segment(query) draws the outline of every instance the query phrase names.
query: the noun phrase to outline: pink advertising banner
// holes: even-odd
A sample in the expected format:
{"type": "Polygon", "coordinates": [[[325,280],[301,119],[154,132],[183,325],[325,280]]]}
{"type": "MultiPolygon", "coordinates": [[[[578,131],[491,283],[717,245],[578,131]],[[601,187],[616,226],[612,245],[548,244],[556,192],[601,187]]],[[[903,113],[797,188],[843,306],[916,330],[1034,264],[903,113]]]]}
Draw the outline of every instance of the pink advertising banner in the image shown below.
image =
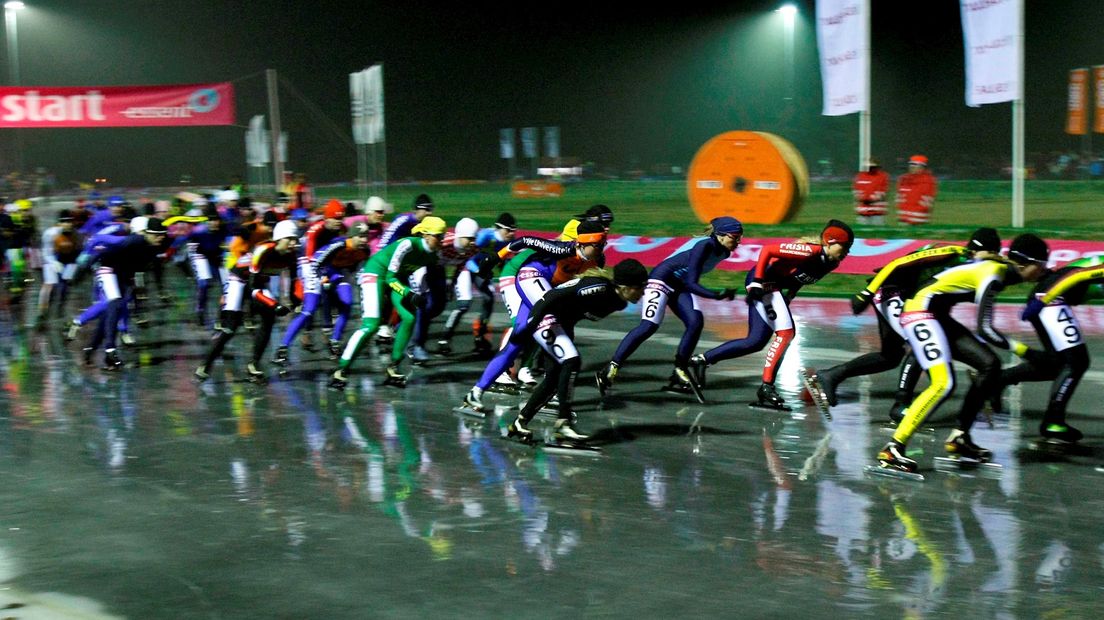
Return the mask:
{"type": "Polygon", "coordinates": [[[230,125],[235,121],[234,97],[232,83],[219,83],[152,86],[43,87],[38,86],[0,87],[0,128],[175,126],[230,125]]]}
{"type": "MultiPolygon", "coordinates": [[[[626,258],[635,258],[648,267],[654,266],[666,258],[691,247],[702,239],[687,237],[648,237],[621,235],[610,235],[610,242],[605,251],[608,262],[612,264],[626,258]]],[[[885,240],[860,238],[855,241],[850,254],[835,272],[847,274],[869,274],[893,260],[931,243],[949,243],[945,241],[899,239],[885,240]]],[[[1050,267],[1081,258],[1104,254],[1104,241],[1050,240],[1050,267]]],[[[747,271],[753,267],[763,246],[775,243],[792,241],[792,238],[745,238],[730,258],[720,264],[717,269],[732,271],[747,271]]],[[[520,234],[552,238],[554,233],[525,231],[520,234]]]]}

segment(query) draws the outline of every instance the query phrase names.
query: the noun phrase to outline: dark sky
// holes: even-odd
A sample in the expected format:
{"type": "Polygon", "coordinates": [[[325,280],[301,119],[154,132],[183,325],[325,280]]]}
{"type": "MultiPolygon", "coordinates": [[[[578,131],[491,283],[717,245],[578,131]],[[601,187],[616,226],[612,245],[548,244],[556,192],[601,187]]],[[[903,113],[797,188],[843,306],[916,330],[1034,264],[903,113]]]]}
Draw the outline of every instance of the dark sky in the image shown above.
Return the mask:
{"type": "MultiPolygon", "coordinates": [[[[795,96],[792,105],[784,105],[784,52],[779,2],[677,3],[652,11],[569,1],[555,5],[404,2],[300,2],[173,0],[30,0],[18,20],[23,84],[71,86],[235,81],[239,124],[266,110],[263,70],[276,69],[288,85],[280,90],[284,126],[290,133],[290,169],[305,171],[316,181],[348,180],[356,174],[355,153],[349,142],[348,74],[376,62],[384,62],[389,171],[392,179],[488,178],[506,171],[498,155],[497,130],[502,127],[561,126],[563,153],[614,171],[663,164],[686,166],[699,146],[714,134],[733,129],[773,130],[794,142],[810,164],[828,156],[849,170],[857,156],[857,116],[823,118],[811,0],[801,2],[795,37],[795,96]]],[[[928,154],[936,166],[996,168],[1010,153],[1010,104],[971,109],[965,106],[962,37],[957,0],[873,0],[873,128],[875,154],[887,163],[916,151],[928,154]]],[[[219,183],[244,170],[244,127],[24,130],[28,164],[49,166],[65,181],[104,176],[124,185],[162,184],[189,173],[199,182],[219,183]]],[[[1104,62],[1104,5],[1098,0],[1030,0],[1027,9],[1027,129],[1029,154],[1074,148],[1080,143],[1063,134],[1067,70],[1104,62]]]]}

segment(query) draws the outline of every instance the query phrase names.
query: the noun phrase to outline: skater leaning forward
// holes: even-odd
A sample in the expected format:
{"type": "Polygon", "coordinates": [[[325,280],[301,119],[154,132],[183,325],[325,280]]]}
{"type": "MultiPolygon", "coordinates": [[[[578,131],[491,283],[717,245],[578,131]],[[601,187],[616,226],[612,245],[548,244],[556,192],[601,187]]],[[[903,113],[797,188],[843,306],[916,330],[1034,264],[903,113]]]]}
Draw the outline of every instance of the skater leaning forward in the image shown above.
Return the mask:
{"type": "Polygon", "coordinates": [[[575,426],[576,416],[572,408],[573,386],[581,364],[579,354],[573,341],[575,324],[584,319],[597,320],[640,300],[648,277],[647,270],[636,259],[627,259],[617,264],[611,272],[596,268],[583,272],[582,277],[568,281],[549,292],[533,305],[526,324],[516,324],[510,343],[520,346],[532,338],[552,359],[552,366],[538,385],[514,422],[508,426],[508,435],[527,440],[533,435],[528,426],[534,415],[556,395],[558,402],[558,416],[554,426],[557,438],[569,441],[582,441],[588,438],[575,426]]]}
{"type": "Polygon", "coordinates": [[[1022,352],[1023,363],[1001,371],[1000,387],[1028,381],[1053,381],[1046,411],[1039,427],[1040,434],[1045,440],[1064,443],[1074,443],[1082,439],[1082,432],[1066,423],[1066,409],[1082,377],[1090,365],[1090,358],[1081,328],[1070,306],[1079,305],[1092,297],[1100,298],[1098,283],[1104,282],[1104,266],[1087,264],[1094,259],[1075,262],[1053,271],[1047,271],[1034,289],[1020,318],[1032,324],[1045,350],[1028,349],[1022,352]]]}
{"type": "Polygon", "coordinates": [[[999,359],[983,341],[1003,349],[1024,351],[1027,345],[1006,339],[993,325],[993,304],[996,294],[1006,286],[1022,281],[1038,281],[1044,274],[1048,250],[1045,241],[1028,232],[1013,239],[1007,259],[999,258],[987,259],[947,269],[922,286],[905,304],[900,323],[916,358],[929,377],[930,384],[908,407],[890,442],[879,452],[877,458],[882,467],[911,472],[916,470],[917,463],[906,456],[906,444],[919,425],[948,398],[954,389],[952,358],[963,361],[976,370],[977,374],[962,403],[956,427],[947,438],[944,446],[949,455],[984,462],[991,459],[991,452],[975,444],[970,437],[970,429],[985,400],[996,391],[1001,375],[999,359]],[[977,303],[977,336],[950,316],[951,310],[957,303],[972,300],[977,303]]]}
{"type": "MultiPolygon", "coordinates": [[[[999,254],[1001,245],[999,234],[992,228],[978,228],[965,246],[943,245],[923,248],[894,260],[880,269],[867,285],[851,299],[852,314],[860,314],[872,304],[876,312],[881,349],[860,356],[845,363],[806,376],[806,388],[823,411],[837,404],[836,387],[848,378],[879,373],[896,368],[905,356],[908,348],[904,332],[899,323],[905,300],[913,296],[921,284],[944,269],[976,259],[993,258],[999,254]]],[[[902,369],[894,404],[890,411],[890,418],[895,424],[901,420],[901,411],[913,400],[915,387],[921,372],[911,354],[902,369]]]]}
{"type": "Polygon", "coordinates": [[[400,325],[396,332],[385,383],[399,387],[405,387],[406,376],[399,371],[406,345],[413,333],[416,309],[425,303],[425,298],[409,287],[409,276],[421,267],[437,264],[439,250],[447,228],[445,220],[428,215],[410,230],[415,236],[403,238],[384,247],[365,263],[359,277],[362,309],[362,325],[350,338],[331,377],[330,386],[339,390],[347,384],[345,373],[363,346],[379,329],[382,317],[389,317],[392,307],[400,315],[400,325]]]}
{"type": "Polygon", "coordinates": [[[726,342],[704,353],[693,356],[690,368],[698,385],[705,386],[705,368],[718,362],[746,355],[763,349],[773,334],[774,340],[769,347],[755,406],[783,410],[788,409],[774,387],[778,367],[795,335],[795,325],[788,306],[802,286],[816,282],[835,269],[848,254],[854,240],[854,234],[847,224],[833,219],[828,222],[818,239],[801,239],[791,242],[767,245],[762,248],[755,268],[748,272],[746,283],[746,299],[749,305],[748,320],[748,335],[744,338],[726,342]]]}
{"type": "Polygon", "coordinates": [[[617,378],[619,369],[637,348],[657,332],[665,316],[668,305],[686,328],[676,351],[671,384],[677,391],[691,391],[700,402],[704,402],[700,387],[688,373],[687,366],[704,328],[704,318],[697,301],[699,297],[718,300],[733,300],[737,289],[713,290],[700,285],[700,278],[730,256],[731,252],[739,245],[743,231],[742,224],[735,218],[725,216],[712,219],[706,238],[698,242],[694,246],[663,261],[653,269],[649,276],[639,325],[626,335],[605,368],[596,372],[595,380],[603,397],[617,378]]]}

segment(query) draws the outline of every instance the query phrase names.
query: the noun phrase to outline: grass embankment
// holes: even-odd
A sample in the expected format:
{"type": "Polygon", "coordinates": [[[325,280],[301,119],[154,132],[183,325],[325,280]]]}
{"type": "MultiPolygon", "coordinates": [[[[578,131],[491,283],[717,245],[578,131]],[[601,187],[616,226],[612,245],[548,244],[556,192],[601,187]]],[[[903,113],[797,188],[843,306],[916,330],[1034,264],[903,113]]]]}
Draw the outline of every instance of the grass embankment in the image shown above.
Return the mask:
{"type": "MultiPolygon", "coordinates": [[[[595,203],[607,204],[615,213],[614,233],[654,236],[687,236],[702,233],[703,227],[688,204],[684,182],[590,181],[567,186],[563,198],[523,199],[513,198],[506,183],[402,186],[389,188],[388,198],[400,212],[407,210],[419,193],[429,193],[437,206],[436,213],[451,224],[461,217],[473,217],[486,226],[502,211],[512,212],[524,229],[558,230],[568,218],[595,203]]],[[[864,238],[924,238],[963,242],[979,226],[995,226],[1005,240],[1027,230],[1051,239],[1104,240],[1104,219],[1098,215],[1104,205],[1104,183],[1073,181],[1031,181],[1026,184],[1025,209],[1027,226],[1022,231],[1011,227],[1011,186],[1009,182],[987,181],[943,181],[940,185],[931,224],[920,228],[893,225],[878,227],[854,226],[857,236],[864,238]]],[[[821,182],[812,184],[810,195],[800,213],[791,221],[775,226],[748,225],[744,235],[751,237],[794,237],[818,234],[824,222],[833,217],[849,222],[854,221],[849,182],[821,182]]],[[[804,290],[802,295],[851,295],[863,286],[867,276],[835,274],[804,290]]],[[[712,272],[704,281],[708,286],[742,286],[744,273],[712,272]]],[[[318,191],[319,198],[353,198],[355,188],[326,189],[318,191]]],[[[1028,288],[1021,284],[1002,295],[1003,300],[1023,300],[1028,288]]]]}

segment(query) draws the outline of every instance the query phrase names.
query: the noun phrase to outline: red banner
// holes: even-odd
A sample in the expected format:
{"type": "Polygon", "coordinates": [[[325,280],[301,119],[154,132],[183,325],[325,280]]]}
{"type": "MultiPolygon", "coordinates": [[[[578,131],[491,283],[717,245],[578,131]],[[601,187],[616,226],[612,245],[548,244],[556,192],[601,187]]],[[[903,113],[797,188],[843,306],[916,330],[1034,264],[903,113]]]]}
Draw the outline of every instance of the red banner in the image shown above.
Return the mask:
{"type": "MultiPolygon", "coordinates": [[[[605,254],[609,265],[627,258],[635,258],[648,267],[653,267],[672,255],[687,250],[702,239],[701,237],[664,237],[660,238],[620,235],[611,235],[605,254]]],[[[933,243],[951,243],[947,241],[899,239],[884,240],[878,239],[856,239],[850,254],[834,272],[845,274],[871,274],[894,259],[933,243]]],[[[1090,256],[1104,256],[1104,241],[1048,240],[1050,251],[1050,267],[1090,256]]],[[[717,269],[729,271],[746,271],[753,268],[764,245],[785,242],[793,242],[793,238],[749,238],[745,237],[731,257],[718,265],[717,269]]],[[[519,232],[519,236],[527,235],[551,238],[555,233],[531,231],[519,232]]]]}
{"type": "Polygon", "coordinates": [[[0,128],[97,127],[231,125],[235,120],[233,86],[228,83],[153,86],[27,87],[0,87],[0,128]]]}

